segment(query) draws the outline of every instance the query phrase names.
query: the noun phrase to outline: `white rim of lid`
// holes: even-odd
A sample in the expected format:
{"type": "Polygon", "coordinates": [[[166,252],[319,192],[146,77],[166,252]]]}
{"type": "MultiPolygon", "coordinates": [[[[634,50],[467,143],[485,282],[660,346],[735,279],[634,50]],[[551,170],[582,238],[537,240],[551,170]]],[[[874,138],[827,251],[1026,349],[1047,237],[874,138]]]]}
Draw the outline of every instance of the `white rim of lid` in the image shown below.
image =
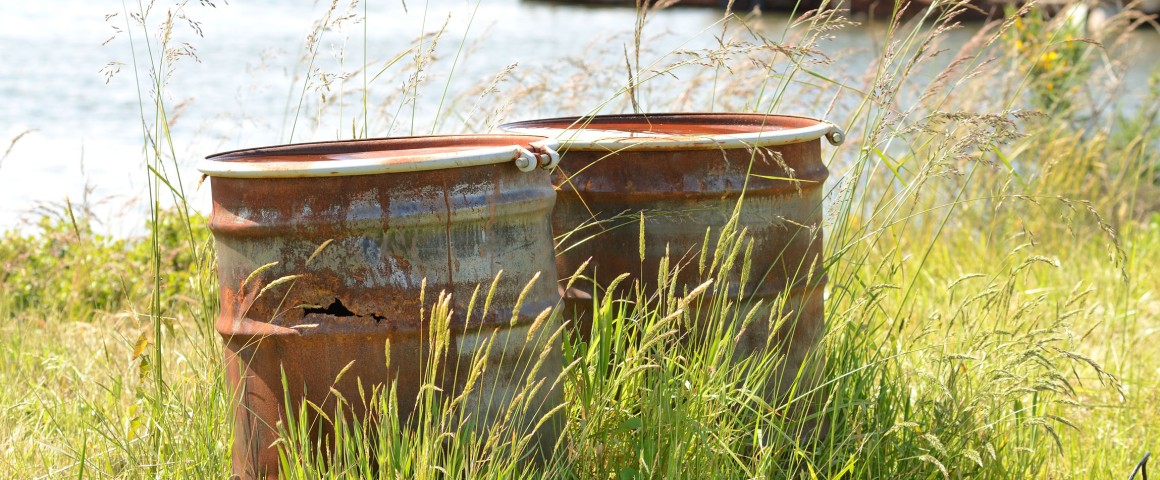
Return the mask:
{"type": "Polygon", "coordinates": [[[784,145],[814,140],[824,137],[836,147],[845,141],[845,132],[835,124],[825,121],[808,119],[818,121],[816,125],[800,128],[760,131],[731,134],[671,134],[602,129],[598,126],[573,128],[541,127],[518,127],[505,130],[514,133],[543,136],[556,139],[563,150],[601,150],[614,151],[628,149],[635,150],[664,150],[693,147],[714,148],[748,148],[784,145]]]}
{"type": "Polygon", "coordinates": [[[499,164],[514,161],[521,171],[529,172],[539,167],[552,168],[558,160],[558,142],[552,138],[528,143],[535,151],[530,151],[520,145],[493,147],[465,148],[461,151],[422,155],[396,155],[337,160],[256,162],[252,161],[227,161],[204,159],[196,163],[196,168],[205,175],[212,177],[239,178],[289,178],[350,176],[416,172],[499,164]]]}

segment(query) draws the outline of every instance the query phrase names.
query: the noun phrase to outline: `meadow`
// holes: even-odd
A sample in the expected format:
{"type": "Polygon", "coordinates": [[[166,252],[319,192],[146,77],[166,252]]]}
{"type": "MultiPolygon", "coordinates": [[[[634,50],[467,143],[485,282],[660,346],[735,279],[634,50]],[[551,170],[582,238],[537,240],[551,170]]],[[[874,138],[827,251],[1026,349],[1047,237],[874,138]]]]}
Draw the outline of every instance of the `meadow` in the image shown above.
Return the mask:
{"type": "MultiPolygon", "coordinates": [[[[846,145],[823,149],[830,172],[825,205],[826,333],[816,352],[821,378],[773,403],[760,394],[778,366],[775,357],[733,361],[733,338],[746,321],[746,307],[729,302],[723,286],[669,288],[654,296],[637,287],[625,298],[598,298],[591,340],[562,327],[565,436],[544,462],[527,462],[527,439],[505,426],[465,435],[455,411],[461,404],[425,388],[412,418],[400,418],[391,387],[380,391],[373,406],[380,423],[347,422],[337,414],[336,452],[324,456],[301,423],[289,422],[280,445],[285,478],[1029,478],[1126,478],[1145,453],[1160,446],[1160,272],[1160,139],[1160,71],[1124,94],[1126,31],[1157,26],[1128,11],[1096,31],[1030,4],[979,27],[961,47],[943,48],[967,5],[943,1],[913,17],[887,19],[870,63],[844,71],[846,53],[826,51],[825,40],[851,25],[839,11],[797,12],[786,29],[764,31],[747,11],[722,15],[715,48],[657,53],[648,47],[658,5],[642,5],[622,42],[549,72],[509,68],[473,89],[457,93],[424,74],[433,64],[481,54],[444,37],[438,26],[397,51],[340,63],[346,70],[323,69],[332,35],[357,35],[362,4],[332,2],[314,22],[299,61],[284,131],[324,131],[337,138],[440,132],[485,132],[520,114],[700,110],[793,114],[803,104],[828,105],[826,118],[846,129],[846,145]],[[719,326],[692,343],[675,338],[693,320],[719,326]],[[421,110],[420,96],[438,98],[433,120],[421,110]]],[[[36,227],[0,234],[0,424],[0,476],[7,478],[227,478],[231,440],[230,393],[221,364],[221,340],[212,327],[218,310],[214,246],[204,218],[186,200],[194,173],[181,163],[170,123],[178,121],[167,84],[196,53],[196,12],[204,3],[128,5],[122,31],[151,53],[117,74],[135,76],[141,98],[142,169],[149,186],[144,235],[125,238],[102,235],[85,203],[43,206],[36,227]]],[[[727,228],[714,234],[702,276],[720,279],[729,268],[746,268],[746,232],[727,228]]],[[[448,315],[433,303],[433,326],[448,315]]],[[[447,334],[434,328],[432,342],[446,342],[447,334]]]]}

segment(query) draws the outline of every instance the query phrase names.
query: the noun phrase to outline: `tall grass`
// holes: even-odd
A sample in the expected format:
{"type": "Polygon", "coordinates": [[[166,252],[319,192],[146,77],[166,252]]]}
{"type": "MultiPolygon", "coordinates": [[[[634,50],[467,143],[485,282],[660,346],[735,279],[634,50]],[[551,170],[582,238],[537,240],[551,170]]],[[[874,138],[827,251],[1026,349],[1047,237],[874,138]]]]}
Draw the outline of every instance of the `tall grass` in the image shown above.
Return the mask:
{"type": "MultiPolygon", "coordinates": [[[[1102,32],[1085,32],[1030,5],[984,27],[954,52],[943,49],[963,4],[942,3],[913,17],[888,19],[870,64],[847,69],[847,53],[826,51],[825,39],[852,26],[834,11],[808,13],[773,29],[755,16],[728,14],[712,27],[719,40],[715,48],[667,52],[649,50],[650,26],[664,6],[643,2],[622,46],[551,72],[507,68],[475,90],[454,94],[447,84],[433,86],[443,108],[431,123],[434,130],[491,128],[518,104],[525,113],[586,113],[693,108],[778,113],[820,110],[848,131],[847,145],[832,151],[826,209],[827,331],[811,361],[822,372],[775,398],[763,393],[782,375],[778,355],[738,356],[737,334],[769,313],[728,297],[728,271],[750,268],[745,230],[729,227],[709,233],[700,265],[665,258],[660,279],[624,279],[626,289],[608,285],[593,300],[593,331],[587,340],[546,316],[542,333],[562,340],[563,436],[548,455],[536,456],[526,424],[474,424],[465,394],[439,393],[430,373],[413,414],[400,413],[394,386],[379,386],[369,406],[373,422],[306,407],[289,415],[279,447],[287,477],[511,477],[932,478],[1105,477],[1127,474],[1144,451],[1157,445],[1156,391],[1157,275],[1153,270],[1160,234],[1155,206],[1159,88],[1156,76],[1135,110],[1125,113],[1108,104],[1106,90],[1122,78],[1123,31],[1140,19],[1124,14],[1102,32]],[[668,280],[677,268],[699,268],[702,284],[680,286],[668,280]],[[310,422],[331,422],[334,438],[315,439],[310,422]]],[[[224,477],[228,469],[231,393],[223,380],[218,339],[211,326],[217,311],[212,242],[188,202],[171,117],[166,82],[193,50],[198,5],[127,4],[119,18],[134,50],[150,211],[147,239],[116,239],[96,235],[83,208],[68,203],[49,211],[35,234],[6,233],[0,245],[0,379],[15,387],[0,392],[0,474],[7,477],[224,477]]],[[[429,130],[418,121],[430,65],[442,60],[444,29],[435,28],[393,54],[370,54],[352,71],[324,72],[315,65],[323,36],[338,33],[341,22],[368,22],[365,8],[333,1],[311,32],[287,100],[286,140],[337,124],[336,136],[360,137],[429,130]]],[[[432,356],[422,361],[434,373],[449,339],[447,298],[427,291],[432,356]]],[[[426,17],[429,6],[407,2],[408,14],[426,17]]],[[[451,62],[473,53],[461,41],[451,62]]],[[[529,405],[513,400],[511,418],[529,405]]],[[[483,361],[462,375],[479,377],[483,361]]],[[[542,359],[543,350],[518,353],[542,359]]]]}

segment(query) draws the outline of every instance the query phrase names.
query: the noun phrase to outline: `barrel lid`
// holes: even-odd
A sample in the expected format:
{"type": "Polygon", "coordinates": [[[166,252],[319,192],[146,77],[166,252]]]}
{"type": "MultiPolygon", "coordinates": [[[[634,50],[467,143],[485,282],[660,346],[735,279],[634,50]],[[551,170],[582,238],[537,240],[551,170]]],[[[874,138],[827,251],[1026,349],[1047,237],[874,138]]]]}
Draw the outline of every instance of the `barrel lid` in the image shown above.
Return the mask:
{"type": "Polygon", "coordinates": [[[829,122],[806,117],[777,115],[723,113],[661,113],[651,114],[607,115],[580,117],[566,117],[518,122],[501,125],[501,129],[515,133],[546,136],[558,140],[562,150],[596,150],[600,151],[743,148],[764,147],[804,142],[826,137],[831,144],[838,145],[844,141],[844,134],[840,128],[829,122]]]}
{"type": "Polygon", "coordinates": [[[527,172],[540,168],[553,168],[558,161],[557,142],[542,136],[513,134],[509,135],[457,135],[401,137],[291,144],[230,151],[211,155],[197,164],[198,170],[210,177],[251,178],[288,178],[366,175],[426,171],[514,162],[520,170],[527,172]]]}

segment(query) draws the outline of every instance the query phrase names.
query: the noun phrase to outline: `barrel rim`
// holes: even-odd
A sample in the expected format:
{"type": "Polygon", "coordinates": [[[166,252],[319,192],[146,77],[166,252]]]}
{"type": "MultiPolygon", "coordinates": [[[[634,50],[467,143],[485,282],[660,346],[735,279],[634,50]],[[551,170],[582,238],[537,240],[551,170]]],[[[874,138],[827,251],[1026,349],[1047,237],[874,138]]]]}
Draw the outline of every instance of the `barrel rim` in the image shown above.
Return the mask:
{"type": "Polygon", "coordinates": [[[403,173],[500,164],[514,161],[519,169],[526,172],[546,165],[547,157],[559,158],[554,150],[559,146],[555,140],[539,135],[515,134],[486,134],[482,135],[443,135],[396,137],[299,143],[233,150],[210,155],[197,163],[196,168],[206,176],[233,178],[283,178],[328,177],[403,173]],[[404,153],[410,150],[420,151],[424,149],[452,149],[435,153],[404,153]],[[493,145],[471,146],[472,141],[485,141],[493,145]],[[360,158],[348,158],[354,154],[361,154],[360,158]],[[504,140],[511,140],[511,145],[503,145],[504,140]]]}
{"type": "MultiPolygon", "coordinates": [[[[824,137],[833,145],[840,145],[846,138],[841,128],[828,121],[802,116],[744,113],[679,112],[675,113],[661,113],[598,115],[551,118],[514,122],[501,125],[500,129],[514,133],[545,136],[559,141],[561,151],[625,151],[691,149],[750,148],[785,145],[815,140],[824,137]],[[676,134],[659,134],[647,137],[610,135],[584,137],[581,133],[594,123],[637,122],[647,125],[654,121],[659,123],[667,121],[682,125],[756,126],[756,131],[737,133],[676,134]],[[764,128],[769,120],[788,120],[814,123],[807,126],[769,130],[764,128]],[[556,126],[562,124],[569,126],[563,128],[556,126]],[[569,137],[568,132],[577,132],[569,137]],[[571,128],[582,124],[582,128],[571,128]]],[[[600,130],[604,132],[616,132],[613,130],[600,130]]]]}

